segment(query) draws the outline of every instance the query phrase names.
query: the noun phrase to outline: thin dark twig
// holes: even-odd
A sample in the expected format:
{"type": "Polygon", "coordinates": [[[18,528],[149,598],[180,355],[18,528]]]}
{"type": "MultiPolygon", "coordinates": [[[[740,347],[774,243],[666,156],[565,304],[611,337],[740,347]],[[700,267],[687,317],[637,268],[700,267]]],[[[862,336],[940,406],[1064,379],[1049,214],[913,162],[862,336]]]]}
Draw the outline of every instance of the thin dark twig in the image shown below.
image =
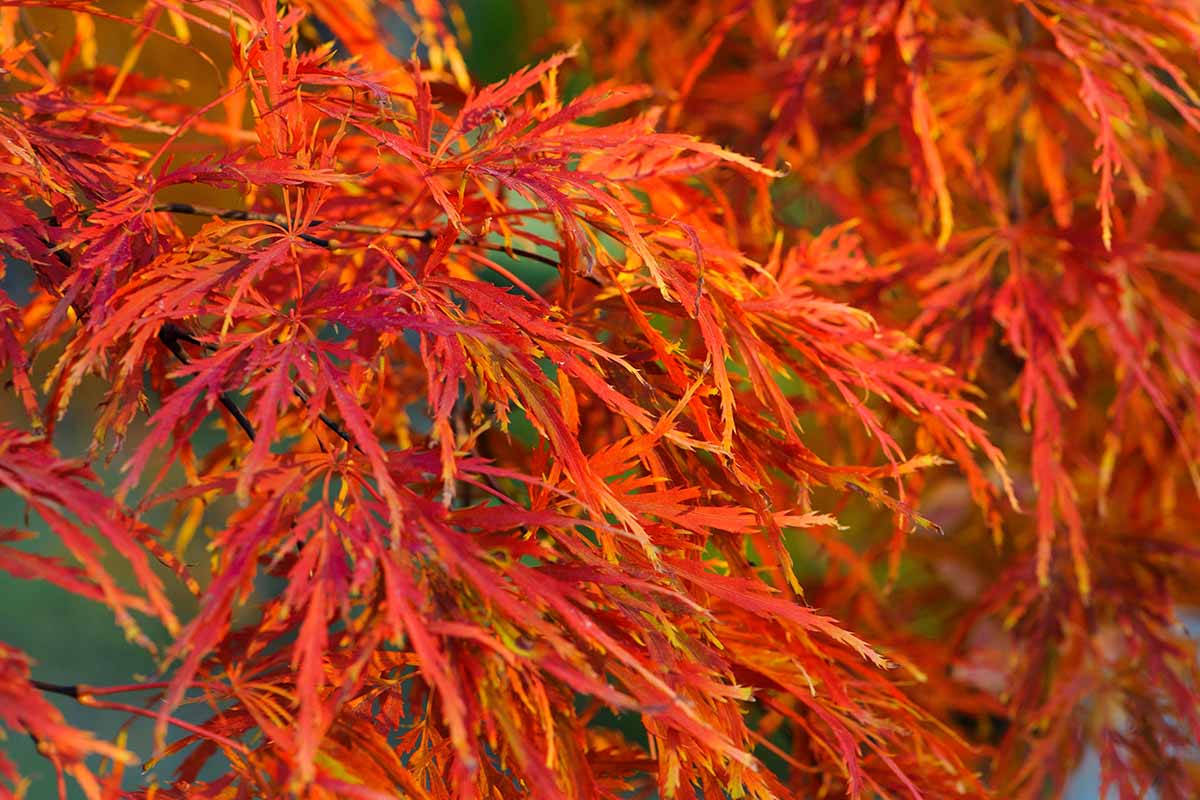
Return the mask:
{"type": "MultiPolygon", "coordinates": [[[[175,356],[184,365],[190,364],[190,360],[179,343],[183,341],[199,344],[197,340],[179,326],[172,323],[168,323],[159,330],[158,338],[175,356]]],[[[218,400],[252,441],[256,439],[256,431],[252,423],[245,415],[227,392],[218,392],[218,400]]]]}
{"type": "MultiPolygon", "coordinates": [[[[181,327],[173,323],[168,323],[159,331],[158,338],[175,356],[184,365],[191,363],[179,342],[183,341],[200,345],[198,340],[181,327]]],[[[244,431],[252,442],[256,435],[254,426],[237,405],[235,401],[225,392],[220,392],[217,399],[244,431]]],[[[46,247],[51,247],[58,260],[69,268],[73,265],[69,254],[55,246],[53,242],[45,241],[46,247]]],[[[51,224],[57,226],[58,220],[52,215],[45,219],[51,224]]],[[[81,311],[77,308],[77,314],[80,319],[86,318],[86,310],[81,311]]]]}
{"type": "MultiPolygon", "coordinates": [[[[318,418],[337,436],[360,452],[363,452],[361,447],[345,429],[338,423],[330,418],[323,412],[318,412],[318,418]]],[[[294,395],[304,403],[308,403],[309,398],[306,392],[298,386],[293,383],[292,390],[294,395]]]]}
{"type": "MultiPolygon", "coordinates": [[[[84,706],[100,709],[118,711],[153,719],[160,718],[160,714],[152,710],[124,703],[96,699],[88,692],[86,687],[50,683],[31,679],[31,685],[39,690],[72,698],[84,706]]],[[[166,720],[173,725],[210,741],[244,753],[248,752],[245,745],[228,737],[208,731],[201,727],[172,716],[167,716],[166,720]]]]}
{"type": "MultiPolygon", "coordinates": [[[[190,363],[178,342],[184,341],[214,353],[218,348],[214,345],[203,343],[180,326],[174,323],[166,323],[160,331],[159,338],[184,364],[190,363]]],[[[230,412],[252,440],[256,437],[252,424],[242,413],[233,402],[224,392],[219,397],[222,403],[230,412]]],[[[318,419],[337,436],[361,452],[361,448],[341,425],[323,412],[318,412],[318,419]]],[[[305,391],[293,383],[292,392],[301,402],[308,403],[309,397],[305,391]]]]}
{"type": "MultiPolygon", "coordinates": [[[[212,217],[226,220],[264,222],[286,227],[291,224],[286,217],[273,213],[172,202],[156,204],[152,209],[157,212],[212,217]]],[[[394,237],[429,243],[437,238],[433,231],[393,228],[349,222],[315,219],[311,224],[342,232],[394,237]]],[[[527,259],[559,269],[561,265],[558,260],[527,249],[510,247],[499,243],[487,242],[476,236],[461,236],[455,241],[458,245],[475,247],[527,259]]],[[[191,363],[180,343],[187,342],[214,352],[215,347],[204,344],[175,323],[166,323],[160,331],[158,338],[184,366],[191,363]]],[[[256,439],[256,429],[228,393],[220,392],[217,399],[252,441],[256,439]]],[[[361,447],[343,427],[323,412],[318,412],[318,418],[329,430],[361,453],[361,447]]],[[[302,232],[298,238],[323,248],[333,250],[344,246],[336,240],[302,232]]],[[[309,396],[298,386],[293,383],[292,392],[302,402],[308,403],[309,396]]],[[[584,276],[585,280],[600,284],[593,276],[584,276]]]]}
{"type": "Polygon", "coordinates": [[[80,695],[80,690],[78,685],[71,685],[57,684],[36,680],[30,680],[31,685],[41,691],[57,694],[69,697],[73,699],[78,699],[80,695]]]}
{"type": "MultiPolygon", "coordinates": [[[[277,214],[236,209],[227,209],[182,203],[163,203],[154,205],[154,211],[200,216],[211,216],[227,220],[254,221],[272,223],[286,227],[290,224],[286,217],[277,214]]],[[[432,231],[407,229],[330,220],[313,219],[311,225],[325,227],[341,232],[393,237],[424,242],[433,242],[437,237],[432,231]]],[[[496,252],[500,252],[538,262],[557,269],[562,266],[557,259],[524,248],[511,248],[504,244],[485,241],[476,236],[460,236],[456,241],[457,245],[475,247],[496,252]]],[[[344,245],[336,240],[302,232],[298,238],[327,249],[336,249],[344,245]]]]}

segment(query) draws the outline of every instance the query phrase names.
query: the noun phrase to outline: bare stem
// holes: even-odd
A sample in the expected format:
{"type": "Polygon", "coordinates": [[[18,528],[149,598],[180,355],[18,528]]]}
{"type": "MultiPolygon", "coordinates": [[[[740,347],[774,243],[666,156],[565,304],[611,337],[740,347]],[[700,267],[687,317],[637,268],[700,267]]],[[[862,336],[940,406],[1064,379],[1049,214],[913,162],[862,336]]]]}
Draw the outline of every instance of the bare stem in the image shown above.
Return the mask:
{"type": "MultiPolygon", "coordinates": [[[[182,203],[162,203],[154,206],[155,211],[178,214],[216,217],[221,219],[265,222],[287,227],[290,223],[286,217],[272,213],[220,208],[182,203]]],[[[316,219],[311,222],[312,226],[325,227],[338,232],[393,237],[424,242],[433,242],[437,237],[431,230],[418,230],[371,225],[349,222],[316,219]]],[[[561,265],[558,260],[527,249],[511,248],[504,244],[486,241],[476,236],[460,236],[456,241],[456,245],[472,247],[508,254],[541,263],[558,269],[561,265]]],[[[302,232],[300,239],[327,249],[336,249],[343,246],[336,240],[302,232]]]]}
{"type": "MultiPolygon", "coordinates": [[[[170,350],[181,363],[188,365],[190,360],[182,348],[181,341],[187,341],[199,344],[197,340],[177,325],[168,323],[160,329],[158,337],[163,344],[170,350]]],[[[256,429],[227,392],[220,392],[217,399],[252,441],[256,438],[256,429]]]]}
{"type": "MultiPolygon", "coordinates": [[[[67,685],[50,683],[31,679],[31,684],[40,691],[61,695],[75,700],[82,705],[98,709],[113,710],[153,719],[166,719],[169,723],[190,733],[244,754],[248,752],[245,746],[241,743],[169,715],[163,715],[152,710],[124,703],[96,699],[95,695],[117,692],[100,689],[95,690],[83,685],[67,685]]],[[[133,691],[151,687],[113,687],[114,690],[133,691]]]]}

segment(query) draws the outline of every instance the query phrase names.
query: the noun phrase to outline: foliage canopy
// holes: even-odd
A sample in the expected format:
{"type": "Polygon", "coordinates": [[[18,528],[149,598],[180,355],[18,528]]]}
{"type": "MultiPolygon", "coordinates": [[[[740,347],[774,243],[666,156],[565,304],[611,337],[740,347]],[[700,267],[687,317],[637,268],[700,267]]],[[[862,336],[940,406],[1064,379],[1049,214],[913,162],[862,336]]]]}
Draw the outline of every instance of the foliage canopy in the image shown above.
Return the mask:
{"type": "MultiPolygon", "coordinates": [[[[1200,258],[1192,211],[1200,199],[1200,6],[1190,0],[709,0],[513,3],[542,25],[516,73],[492,86],[473,83],[461,53],[470,43],[460,10],[427,0],[216,0],[101,3],[48,0],[0,4],[0,243],[7,273],[0,299],[0,360],[13,402],[0,429],[0,484],[28,515],[26,528],[0,530],[0,571],[58,586],[108,607],[131,643],[155,654],[158,680],[108,687],[67,686],[43,683],[29,654],[0,642],[0,731],[33,736],[60,776],[92,798],[1037,797],[1057,795],[1090,747],[1120,797],[1200,795],[1200,670],[1181,618],[1196,605],[1200,468],[1200,258]],[[179,758],[165,784],[136,780],[128,747],[71,726],[45,696],[156,719],[158,758],[179,758]],[[87,385],[101,387],[87,453],[61,452],[55,429],[87,385]]],[[[0,798],[23,794],[24,781],[0,751],[0,798]]]]}

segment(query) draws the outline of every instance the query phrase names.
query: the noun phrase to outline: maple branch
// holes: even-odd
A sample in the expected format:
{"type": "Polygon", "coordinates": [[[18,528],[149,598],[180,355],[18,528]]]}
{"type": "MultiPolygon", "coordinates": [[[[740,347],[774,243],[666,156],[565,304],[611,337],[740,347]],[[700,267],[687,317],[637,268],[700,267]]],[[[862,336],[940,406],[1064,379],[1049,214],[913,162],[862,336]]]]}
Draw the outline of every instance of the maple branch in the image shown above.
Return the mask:
{"type": "MultiPolygon", "coordinates": [[[[214,215],[225,219],[266,221],[279,222],[282,218],[276,215],[230,209],[220,209],[176,203],[155,206],[156,211],[179,213],[214,215]]],[[[158,338],[184,366],[191,363],[180,343],[185,341],[215,353],[217,347],[203,343],[177,324],[168,322],[159,331],[158,338]]],[[[256,437],[256,430],[253,424],[227,392],[220,392],[217,397],[219,402],[235,420],[252,442],[256,437]]],[[[318,413],[318,418],[334,434],[361,452],[361,448],[344,428],[322,411],[318,413]]],[[[301,238],[328,249],[338,247],[336,242],[307,234],[301,234],[301,238]]],[[[292,392],[302,403],[308,403],[308,394],[293,383],[292,392]]],[[[65,266],[71,267],[69,254],[55,248],[55,255],[65,266]]],[[[345,225],[347,230],[354,228],[373,228],[373,226],[356,226],[351,223],[331,223],[335,225],[345,225]]],[[[52,214],[43,219],[55,225],[59,224],[57,218],[52,214]]],[[[528,257],[543,259],[552,264],[558,263],[529,252],[528,257]]],[[[421,236],[430,241],[435,237],[427,232],[421,236]]],[[[87,312],[76,309],[80,318],[84,318],[87,312]]],[[[46,247],[54,247],[53,243],[45,241],[46,247]]],[[[354,232],[370,232],[362,229],[354,232]]]]}
{"type": "MultiPolygon", "coordinates": [[[[201,343],[181,327],[173,323],[166,323],[159,332],[158,338],[175,356],[184,365],[191,363],[179,342],[186,341],[199,345],[201,343]]],[[[218,401],[234,418],[240,427],[244,430],[251,441],[255,439],[256,433],[253,425],[227,392],[219,392],[218,401]]],[[[69,268],[72,264],[69,255],[47,240],[43,240],[47,246],[54,248],[54,253],[60,262],[69,268]]],[[[59,223],[53,214],[44,219],[54,225],[59,223]]],[[[77,314],[81,320],[86,317],[86,310],[75,309],[77,314]]]]}
{"type": "MultiPolygon", "coordinates": [[[[153,211],[201,216],[214,216],[225,220],[267,222],[287,226],[289,220],[277,214],[236,209],[227,209],[183,203],[163,203],[154,205],[153,211]]],[[[436,237],[432,232],[390,228],[347,222],[314,220],[312,224],[326,226],[338,231],[376,235],[389,235],[431,243],[436,237]]],[[[177,324],[167,322],[159,332],[158,338],[184,366],[191,363],[179,342],[185,341],[215,353],[216,347],[201,342],[177,324]]],[[[519,256],[558,268],[560,262],[535,252],[482,241],[477,237],[460,237],[457,243],[519,256]]],[[[227,392],[219,392],[218,400],[251,440],[255,440],[257,434],[253,424],[227,392]]],[[[361,447],[343,427],[323,412],[318,412],[318,418],[331,432],[361,452],[361,447]]],[[[335,240],[301,232],[300,239],[332,251],[341,245],[335,240]]],[[[309,401],[307,393],[293,383],[292,392],[303,404],[309,401]]],[[[68,267],[71,263],[67,255],[58,251],[57,255],[68,267]]],[[[56,218],[52,215],[44,219],[56,225],[56,218]]],[[[595,278],[586,278],[596,283],[595,278]]]]}
{"type": "Polygon", "coordinates": [[[80,687],[76,685],[55,684],[33,679],[29,681],[34,687],[41,691],[57,694],[75,699],[78,699],[80,695],[80,687]]]}
{"type": "MultiPolygon", "coordinates": [[[[362,452],[362,448],[340,424],[330,418],[323,412],[318,412],[318,418],[337,436],[360,452],[362,452]]],[[[307,393],[298,386],[293,383],[292,390],[294,395],[304,403],[309,401],[307,393]]]]}
{"type": "MultiPolygon", "coordinates": [[[[167,323],[159,331],[158,338],[175,356],[184,365],[190,364],[190,360],[179,342],[186,341],[200,345],[200,342],[175,323],[167,323]]],[[[219,392],[217,396],[220,403],[229,412],[251,441],[256,439],[256,431],[252,423],[245,415],[227,392],[219,392]]]]}
{"type": "MultiPolygon", "coordinates": [[[[180,344],[182,340],[214,353],[219,348],[202,342],[177,324],[168,322],[162,328],[159,333],[159,338],[184,365],[190,363],[180,344]]],[[[253,424],[246,416],[227,393],[223,392],[218,395],[219,400],[253,441],[257,435],[253,424]]],[[[317,413],[320,421],[342,440],[361,451],[359,446],[342,426],[322,411],[317,413]]],[[[293,383],[291,392],[302,402],[307,403],[309,398],[305,391],[293,383]]]]}
{"type": "MultiPolygon", "coordinates": [[[[287,227],[291,224],[285,216],[277,214],[236,209],[228,209],[184,203],[161,203],[154,206],[153,211],[200,216],[211,216],[226,220],[267,222],[287,227]]],[[[341,232],[393,237],[424,242],[433,242],[437,237],[432,231],[397,228],[341,221],[314,219],[310,224],[341,232]]],[[[509,247],[501,243],[487,242],[476,236],[463,235],[456,240],[456,244],[504,253],[534,261],[559,269],[562,265],[558,260],[527,249],[509,247]]],[[[336,240],[302,232],[298,237],[317,246],[333,250],[342,245],[336,240]]]]}
{"type": "MultiPolygon", "coordinates": [[[[73,697],[82,694],[97,696],[132,693],[168,689],[173,683],[169,681],[153,681],[138,683],[104,686],[54,684],[42,681],[32,680],[32,685],[41,690],[73,697]]],[[[196,681],[191,681],[188,686],[213,690],[224,691],[224,687],[211,683],[196,681]]]]}
{"type": "MultiPolygon", "coordinates": [[[[99,693],[84,685],[71,685],[57,684],[31,679],[30,684],[38,690],[71,698],[85,706],[99,709],[120,711],[147,718],[160,719],[160,714],[151,710],[125,703],[95,699],[94,695],[99,693]]],[[[170,715],[166,715],[167,722],[199,737],[238,751],[244,754],[248,752],[245,746],[241,743],[170,715]]],[[[116,687],[123,690],[132,687],[116,687]]]]}

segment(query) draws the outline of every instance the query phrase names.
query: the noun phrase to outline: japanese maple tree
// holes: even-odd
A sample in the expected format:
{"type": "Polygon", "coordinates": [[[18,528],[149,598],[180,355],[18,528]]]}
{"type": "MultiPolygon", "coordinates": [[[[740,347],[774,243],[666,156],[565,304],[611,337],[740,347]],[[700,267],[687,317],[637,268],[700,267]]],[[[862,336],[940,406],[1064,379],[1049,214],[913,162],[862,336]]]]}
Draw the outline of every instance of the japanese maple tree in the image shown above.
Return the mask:
{"type": "MultiPolygon", "coordinates": [[[[0,425],[0,485],[28,522],[0,532],[0,572],[49,583],[108,608],[131,646],[152,653],[161,674],[122,686],[91,686],[82,652],[74,685],[39,680],[37,656],[0,641],[0,733],[31,736],[59,776],[57,791],[97,798],[1057,797],[1089,749],[1121,798],[1200,796],[1200,666],[1183,622],[1200,600],[1200,255],[1193,210],[1200,200],[1200,5],[1192,0],[664,0],[513,0],[534,30],[512,76],[488,86],[473,79],[462,54],[471,40],[461,8],[427,0],[0,2],[0,359],[13,411],[0,425]],[[155,720],[155,753],[81,729],[47,700],[55,693],[114,714],[155,720]],[[87,418],[92,447],[69,453],[54,437],[67,412],[87,418]],[[100,406],[79,408],[84,383],[103,387],[100,406]],[[174,758],[167,782],[135,772],[174,758]]],[[[28,786],[0,749],[0,797],[21,796],[28,786]]]]}

